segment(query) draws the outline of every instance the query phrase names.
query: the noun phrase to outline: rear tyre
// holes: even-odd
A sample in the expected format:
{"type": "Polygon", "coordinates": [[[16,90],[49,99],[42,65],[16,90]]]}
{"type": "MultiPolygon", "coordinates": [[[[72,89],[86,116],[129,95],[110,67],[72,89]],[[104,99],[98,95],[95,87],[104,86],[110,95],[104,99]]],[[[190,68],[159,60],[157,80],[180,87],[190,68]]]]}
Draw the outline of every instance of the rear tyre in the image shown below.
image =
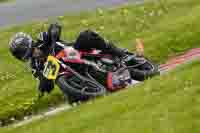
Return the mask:
{"type": "MultiPolygon", "coordinates": [[[[151,63],[153,62],[149,60],[144,58],[144,63],[140,63],[142,64],[137,66],[139,67],[135,67],[134,69],[134,67],[129,69],[130,73],[131,73],[131,77],[136,80],[140,81],[144,81],[144,80],[160,74],[158,65],[157,65],[153,63],[151,63]]],[[[127,64],[128,66],[132,66],[128,63],[127,64]]],[[[138,64],[140,64],[139,62],[138,64]]]]}

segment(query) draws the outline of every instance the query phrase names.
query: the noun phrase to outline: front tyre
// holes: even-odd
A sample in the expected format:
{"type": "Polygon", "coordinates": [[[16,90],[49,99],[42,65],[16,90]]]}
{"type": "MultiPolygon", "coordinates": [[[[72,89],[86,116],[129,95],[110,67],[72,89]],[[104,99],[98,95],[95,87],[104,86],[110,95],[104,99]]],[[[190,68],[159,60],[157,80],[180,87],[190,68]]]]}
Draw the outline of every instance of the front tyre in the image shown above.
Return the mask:
{"type": "Polygon", "coordinates": [[[78,78],[74,75],[70,76],[63,75],[59,77],[58,78],[56,81],[57,84],[62,91],[68,99],[70,103],[81,101],[85,101],[91,98],[103,95],[105,95],[106,91],[106,90],[103,86],[98,83],[87,78],[86,78],[83,80],[82,80],[78,78]]]}

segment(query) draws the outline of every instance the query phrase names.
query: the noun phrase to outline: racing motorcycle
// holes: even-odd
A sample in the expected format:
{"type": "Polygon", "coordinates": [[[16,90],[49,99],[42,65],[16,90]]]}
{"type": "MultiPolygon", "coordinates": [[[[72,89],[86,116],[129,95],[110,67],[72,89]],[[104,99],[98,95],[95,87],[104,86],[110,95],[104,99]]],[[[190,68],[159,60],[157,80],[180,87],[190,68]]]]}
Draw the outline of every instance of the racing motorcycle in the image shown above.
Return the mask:
{"type": "MultiPolygon", "coordinates": [[[[145,79],[133,79],[138,76],[131,71],[136,69],[142,72],[149,72],[153,75],[158,74],[158,66],[154,64],[150,61],[144,57],[138,57],[133,53],[131,53],[127,50],[125,51],[126,55],[122,58],[116,57],[108,53],[104,53],[98,50],[82,51],[76,51],[73,47],[69,46],[64,46],[64,49],[57,54],[53,54],[48,56],[43,73],[46,78],[50,80],[55,80],[55,82],[62,91],[67,98],[70,103],[87,100],[93,98],[107,94],[124,88],[134,83],[138,83],[145,79]]],[[[59,41],[55,43],[60,43],[59,41]]]]}

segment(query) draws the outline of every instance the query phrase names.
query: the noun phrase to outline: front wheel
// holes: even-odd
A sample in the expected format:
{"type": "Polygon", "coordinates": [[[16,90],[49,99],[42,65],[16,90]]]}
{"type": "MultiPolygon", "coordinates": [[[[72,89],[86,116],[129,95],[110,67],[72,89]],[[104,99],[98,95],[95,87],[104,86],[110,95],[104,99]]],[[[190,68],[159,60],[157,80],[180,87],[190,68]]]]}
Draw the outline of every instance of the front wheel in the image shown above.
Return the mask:
{"type": "Polygon", "coordinates": [[[62,75],[56,81],[57,84],[64,94],[67,96],[70,103],[81,101],[84,101],[89,99],[93,97],[102,96],[100,95],[105,95],[106,91],[106,89],[100,84],[87,78],[84,78],[84,80],[78,78],[74,75],[70,76],[62,75]]]}

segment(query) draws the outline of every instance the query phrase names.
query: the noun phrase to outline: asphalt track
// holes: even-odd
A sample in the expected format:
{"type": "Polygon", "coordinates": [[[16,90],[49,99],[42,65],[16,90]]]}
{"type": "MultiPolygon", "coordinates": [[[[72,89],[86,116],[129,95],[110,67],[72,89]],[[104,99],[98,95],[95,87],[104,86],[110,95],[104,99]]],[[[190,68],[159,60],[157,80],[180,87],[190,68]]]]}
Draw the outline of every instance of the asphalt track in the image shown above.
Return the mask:
{"type": "Polygon", "coordinates": [[[30,21],[35,21],[48,18],[51,17],[51,18],[55,18],[55,16],[62,16],[66,14],[77,13],[84,11],[92,10],[98,8],[108,8],[116,6],[127,3],[141,3],[144,1],[142,0],[18,0],[14,0],[7,3],[1,3],[0,6],[0,27],[7,27],[11,25],[17,25],[32,22],[30,21]]]}

